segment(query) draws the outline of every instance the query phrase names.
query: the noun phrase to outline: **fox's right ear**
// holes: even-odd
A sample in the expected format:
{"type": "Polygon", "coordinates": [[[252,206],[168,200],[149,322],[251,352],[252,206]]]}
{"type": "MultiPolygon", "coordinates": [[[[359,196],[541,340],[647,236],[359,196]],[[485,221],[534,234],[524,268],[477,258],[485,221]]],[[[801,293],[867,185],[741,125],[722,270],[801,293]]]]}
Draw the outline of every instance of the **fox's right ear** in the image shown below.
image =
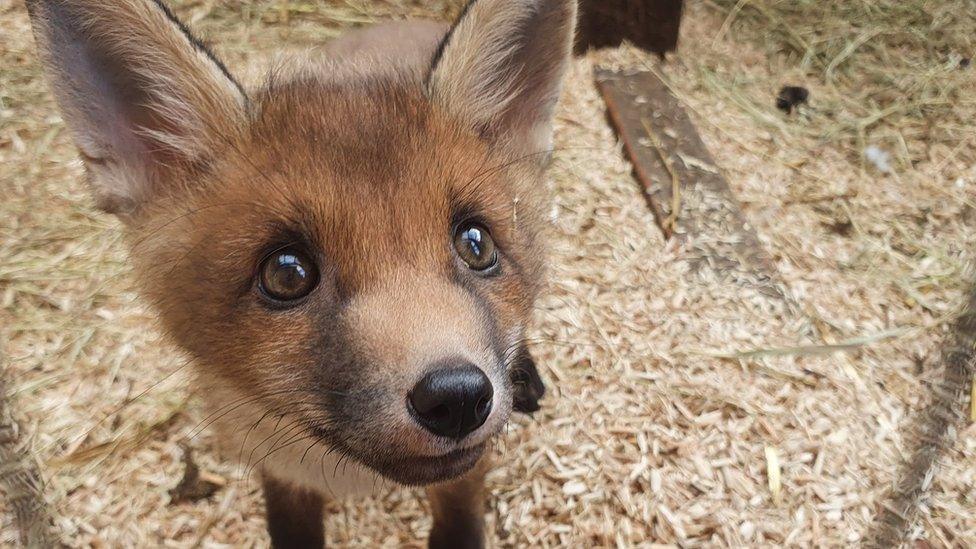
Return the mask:
{"type": "Polygon", "coordinates": [[[563,77],[570,63],[576,18],[576,0],[471,0],[436,52],[428,79],[428,90],[435,102],[453,113],[482,135],[508,145],[521,152],[542,153],[551,147],[552,120],[563,77]]]}
{"type": "Polygon", "coordinates": [[[26,0],[35,36],[67,125],[84,160],[99,208],[128,217],[152,198],[174,191],[175,170],[204,166],[211,155],[243,128],[245,120],[246,96],[221,63],[198,42],[159,0],[26,0]]]}

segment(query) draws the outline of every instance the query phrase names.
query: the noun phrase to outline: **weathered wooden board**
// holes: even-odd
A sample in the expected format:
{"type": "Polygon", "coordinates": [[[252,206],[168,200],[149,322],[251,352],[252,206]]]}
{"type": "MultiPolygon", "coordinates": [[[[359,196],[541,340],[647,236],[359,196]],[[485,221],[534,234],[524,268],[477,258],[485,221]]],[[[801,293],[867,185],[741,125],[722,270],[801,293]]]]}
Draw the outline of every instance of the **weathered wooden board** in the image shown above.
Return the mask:
{"type": "Polygon", "coordinates": [[[696,266],[708,265],[717,272],[734,276],[741,282],[754,287],[766,296],[777,298],[794,310],[795,306],[779,282],[774,266],[754,230],[746,220],[737,201],[686,112],[664,82],[651,72],[620,73],[597,69],[595,78],[607,105],[608,116],[622,143],[650,207],[666,236],[687,239],[696,266]]]}
{"type": "Polygon", "coordinates": [[[662,56],[676,49],[683,11],[683,0],[583,0],[580,4],[580,17],[577,32],[577,52],[582,53],[589,48],[614,47],[618,46],[625,40],[639,47],[662,56]]]}

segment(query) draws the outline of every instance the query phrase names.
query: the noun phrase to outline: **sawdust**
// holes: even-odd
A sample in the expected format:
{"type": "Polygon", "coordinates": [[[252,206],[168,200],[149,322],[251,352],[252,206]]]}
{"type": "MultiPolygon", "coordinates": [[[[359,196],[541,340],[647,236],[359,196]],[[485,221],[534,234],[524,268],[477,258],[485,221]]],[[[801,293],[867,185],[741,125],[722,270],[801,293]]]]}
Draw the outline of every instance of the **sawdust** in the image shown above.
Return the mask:
{"type": "MultiPolygon", "coordinates": [[[[624,546],[666,544],[838,546],[861,541],[868,535],[916,444],[908,419],[931,402],[930,388],[943,380],[940,346],[968,285],[965,266],[976,248],[976,158],[970,145],[931,148],[887,175],[867,170],[848,139],[831,140],[813,126],[835,122],[786,116],[775,109],[775,93],[785,82],[808,85],[815,104],[820,83],[788,58],[760,48],[710,4],[691,2],[678,55],[659,69],[675,87],[805,317],[815,324],[823,340],[805,340],[783,308],[707,269],[691,271],[696,243],[672,244],[662,238],[613,137],[593,82],[593,66],[656,67],[653,57],[629,49],[591,54],[575,64],[558,117],[552,182],[555,199],[551,285],[537,310],[531,348],[551,390],[533,419],[519,417],[499,445],[499,466],[489,477],[492,495],[488,531],[499,546],[624,546]]],[[[0,258],[0,321],[7,343],[10,378],[33,455],[40,464],[57,529],[69,546],[246,546],[266,544],[260,495],[254,482],[240,481],[240,469],[215,460],[199,401],[187,385],[183,357],[157,340],[151,313],[133,292],[115,221],[94,211],[80,179],[81,168],[40,73],[22,3],[0,2],[4,31],[0,78],[0,258]],[[181,480],[183,443],[191,445],[199,467],[228,480],[210,499],[170,505],[168,492],[181,480]]],[[[242,4],[192,0],[177,3],[178,11],[236,67],[281,47],[292,49],[318,43],[344,27],[391,15],[446,16],[455,4],[378,2],[315,3],[266,1],[242,4]]],[[[976,432],[971,425],[959,429],[910,534],[937,546],[976,545],[974,470],[976,432]]],[[[329,543],[340,546],[422,546],[430,523],[420,492],[401,490],[362,500],[331,503],[326,528],[329,543]]],[[[18,530],[3,513],[0,545],[15,543],[18,530]]],[[[856,53],[844,65],[856,84],[856,53]]]]}

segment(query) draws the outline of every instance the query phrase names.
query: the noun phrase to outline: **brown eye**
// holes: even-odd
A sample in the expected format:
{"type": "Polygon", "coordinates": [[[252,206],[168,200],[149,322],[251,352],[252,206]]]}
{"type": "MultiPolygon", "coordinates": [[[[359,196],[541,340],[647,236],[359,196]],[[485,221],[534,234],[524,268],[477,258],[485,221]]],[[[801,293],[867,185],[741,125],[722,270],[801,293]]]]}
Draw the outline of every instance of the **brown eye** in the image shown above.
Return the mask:
{"type": "Polygon", "coordinates": [[[487,229],[480,225],[469,223],[460,226],[457,230],[454,237],[454,246],[460,258],[473,270],[482,272],[490,269],[497,264],[497,252],[493,241],[487,229]]]}
{"type": "Polygon", "coordinates": [[[294,301],[308,295],[314,288],[318,281],[318,270],[313,261],[305,254],[297,250],[289,248],[277,251],[266,258],[260,268],[259,281],[259,288],[268,297],[277,301],[294,301]]]}

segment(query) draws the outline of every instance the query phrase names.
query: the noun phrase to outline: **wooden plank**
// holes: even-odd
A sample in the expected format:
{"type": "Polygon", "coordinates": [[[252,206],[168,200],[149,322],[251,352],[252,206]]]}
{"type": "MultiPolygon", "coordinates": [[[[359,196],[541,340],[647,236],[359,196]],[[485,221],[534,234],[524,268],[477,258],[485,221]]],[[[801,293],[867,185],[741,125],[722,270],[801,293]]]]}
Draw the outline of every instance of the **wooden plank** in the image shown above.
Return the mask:
{"type": "Polygon", "coordinates": [[[577,33],[577,52],[582,53],[590,48],[613,47],[619,46],[625,40],[641,48],[657,54],[663,58],[666,53],[675,50],[677,46],[683,9],[683,0],[583,0],[580,4],[580,15],[577,33]]]}
{"type": "Polygon", "coordinates": [[[619,136],[649,205],[666,237],[683,239],[690,246],[695,268],[706,265],[718,273],[731,276],[782,302],[795,312],[798,308],[779,282],[775,268],[753,228],[749,225],[729,187],[686,112],[664,82],[651,72],[620,73],[597,68],[596,81],[607,105],[609,119],[619,136]]]}

